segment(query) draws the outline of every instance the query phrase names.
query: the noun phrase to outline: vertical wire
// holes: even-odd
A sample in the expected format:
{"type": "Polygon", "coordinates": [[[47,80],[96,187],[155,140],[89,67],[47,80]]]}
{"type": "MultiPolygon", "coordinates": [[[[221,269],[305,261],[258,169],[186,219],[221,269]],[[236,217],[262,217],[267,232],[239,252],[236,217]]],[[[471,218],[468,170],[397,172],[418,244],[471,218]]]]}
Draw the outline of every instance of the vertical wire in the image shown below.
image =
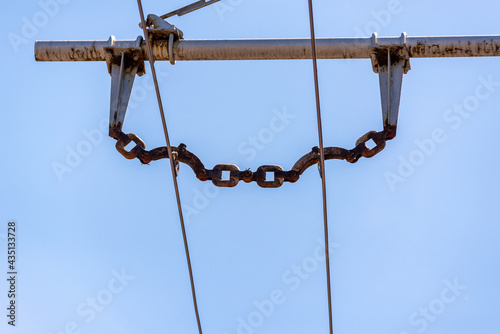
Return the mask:
{"type": "Polygon", "coordinates": [[[319,83],[318,77],[317,62],[316,45],[314,27],[314,20],[312,0],[308,0],[309,8],[309,16],[311,36],[311,42],[313,66],[316,102],[317,118],[318,131],[320,154],[320,161],[322,184],[323,206],[324,228],[325,244],[326,271],[328,300],[329,326],[330,334],[333,334],[333,323],[331,289],[330,267],[329,250],[329,236],[328,229],[327,206],[326,189],[325,166],[324,160],[325,162],[323,143],[323,139],[320,104],[319,83]]]}
{"type": "Polygon", "coordinates": [[[150,65],[154,82],[155,89],[159,108],[167,147],[175,191],[179,216],[182,232],[187,263],[188,265],[189,274],[193,301],[199,334],[202,334],[202,328],[198,308],[193,274],[188,245],[186,232],[179,191],[176,175],[176,170],[173,159],[172,151],[165,118],[157,77],[154,65],[154,58],[146,26],[141,0],[137,0],[138,5],[141,18],[142,28],[144,33],[150,65]]]}

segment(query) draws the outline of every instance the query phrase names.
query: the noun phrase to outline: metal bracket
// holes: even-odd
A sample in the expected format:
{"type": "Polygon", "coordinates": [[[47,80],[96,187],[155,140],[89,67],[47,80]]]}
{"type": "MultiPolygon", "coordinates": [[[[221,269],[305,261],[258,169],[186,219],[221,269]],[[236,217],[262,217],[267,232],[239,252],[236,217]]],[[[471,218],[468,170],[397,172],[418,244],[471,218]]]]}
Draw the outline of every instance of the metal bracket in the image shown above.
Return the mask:
{"type": "MultiPolygon", "coordinates": [[[[169,34],[174,34],[176,40],[183,39],[183,32],[179,29],[162,18],[154,14],[148,14],[146,23],[148,28],[148,34],[156,39],[164,39],[171,35],[169,34]]],[[[138,25],[142,28],[142,24],[138,25]]]]}
{"type": "Polygon", "coordinates": [[[111,89],[110,108],[109,131],[109,136],[117,139],[117,135],[122,129],[135,78],[136,74],[142,76],[145,72],[145,68],[143,56],[143,52],[141,47],[143,39],[140,35],[133,44],[129,43],[124,45],[117,43],[115,37],[111,36],[108,41],[108,46],[104,48],[108,71],[111,76],[111,89]]]}
{"type": "Polygon", "coordinates": [[[403,75],[411,69],[408,50],[406,42],[407,37],[406,33],[402,33],[399,45],[387,45],[379,44],[377,33],[373,33],[372,38],[372,46],[370,49],[373,71],[379,74],[379,79],[384,129],[387,131],[387,139],[391,139],[395,137],[396,133],[398,118],[403,75]]]}
{"type": "MultiPolygon", "coordinates": [[[[168,40],[168,58],[171,64],[175,66],[174,42],[180,40],[178,39],[183,39],[183,32],[160,17],[153,14],[149,14],[147,18],[148,34],[149,37],[152,42],[156,40],[168,40]]],[[[142,28],[142,24],[138,25],[142,28]]]]}

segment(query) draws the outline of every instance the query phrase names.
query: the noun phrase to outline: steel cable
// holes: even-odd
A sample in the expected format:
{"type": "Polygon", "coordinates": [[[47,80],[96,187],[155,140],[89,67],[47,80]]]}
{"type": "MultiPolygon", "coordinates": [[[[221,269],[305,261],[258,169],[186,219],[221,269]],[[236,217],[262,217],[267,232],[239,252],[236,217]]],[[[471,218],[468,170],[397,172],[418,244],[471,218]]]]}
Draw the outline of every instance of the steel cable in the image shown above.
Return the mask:
{"type": "Polygon", "coordinates": [[[308,0],[309,10],[309,15],[311,38],[311,43],[314,79],[316,103],[317,120],[320,154],[320,168],[322,183],[323,209],[324,224],[325,246],[326,270],[328,302],[329,322],[329,326],[330,334],[333,334],[333,320],[332,309],[331,286],[330,270],[329,249],[329,237],[328,228],[327,207],[326,190],[325,167],[325,159],[323,145],[323,139],[320,104],[319,85],[317,65],[316,43],[315,39],[314,22],[313,7],[312,0],[308,0]]]}
{"type": "MultiPolygon", "coordinates": [[[[198,308],[193,274],[185,226],[180,197],[178,185],[176,177],[176,169],[173,158],[169,158],[175,191],[180,222],[182,231],[186,258],[188,266],[191,288],[193,301],[199,333],[202,334],[202,328],[198,308]]],[[[151,45],[146,26],[141,0],[137,0],[138,5],[141,18],[142,27],[147,48],[148,57],[150,64],[159,108],[169,157],[172,157],[172,150],[168,133],[158,82],[154,65],[154,55],[152,51],[151,45]]]]}

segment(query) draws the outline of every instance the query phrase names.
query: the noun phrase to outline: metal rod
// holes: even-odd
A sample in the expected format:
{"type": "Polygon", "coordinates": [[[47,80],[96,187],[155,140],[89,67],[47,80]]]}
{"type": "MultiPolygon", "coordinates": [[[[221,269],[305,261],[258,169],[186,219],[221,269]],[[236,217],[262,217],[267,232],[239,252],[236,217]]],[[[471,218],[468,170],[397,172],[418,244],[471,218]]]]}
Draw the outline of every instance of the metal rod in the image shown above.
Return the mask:
{"type": "Polygon", "coordinates": [[[192,12],[199,9],[203,8],[219,1],[221,0],[213,0],[209,1],[201,0],[176,10],[160,16],[163,19],[165,19],[175,15],[182,16],[192,12]]]}
{"type": "MultiPolygon", "coordinates": [[[[261,60],[284,59],[311,59],[311,40],[307,38],[299,39],[244,39],[222,40],[179,40],[174,43],[174,49],[177,61],[196,60],[261,60]]],[[[418,58],[437,57],[463,57],[500,56],[500,35],[487,35],[485,36],[452,36],[430,37],[407,37],[407,44],[410,57],[418,58]]],[[[109,41],[36,41],[35,46],[35,60],[40,61],[106,61],[104,48],[111,46],[109,41]]],[[[316,42],[318,59],[370,58],[371,38],[317,38],[316,42]]],[[[168,60],[168,41],[155,40],[152,44],[155,61],[162,60],[168,60]]],[[[378,37],[378,46],[393,46],[400,45],[400,37],[378,37]]],[[[134,47],[136,40],[114,41],[114,47],[134,47]]],[[[147,60],[146,42],[142,42],[143,58],[147,60]]]]}

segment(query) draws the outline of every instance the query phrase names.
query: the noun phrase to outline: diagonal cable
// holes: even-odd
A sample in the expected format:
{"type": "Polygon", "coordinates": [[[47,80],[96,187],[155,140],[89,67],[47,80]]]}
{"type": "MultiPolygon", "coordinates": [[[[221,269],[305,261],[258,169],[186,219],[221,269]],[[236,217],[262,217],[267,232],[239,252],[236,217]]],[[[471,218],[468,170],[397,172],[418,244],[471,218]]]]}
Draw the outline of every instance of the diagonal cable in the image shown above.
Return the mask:
{"type": "Polygon", "coordinates": [[[312,0],[308,0],[309,10],[309,16],[311,36],[311,42],[313,66],[316,102],[317,118],[320,154],[320,167],[322,183],[323,207],[324,226],[325,244],[326,272],[328,300],[329,326],[330,334],[333,334],[333,325],[331,287],[330,270],[329,247],[329,236],[328,229],[327,208],[326,189],[325,168],[325,158],[323,146],[323,138],[321,117],[320,100],[318,75],[317,64],[316,43],[315,39],[313,7],[312,0]]]}
{"type": "Polygon", "coordinates": [[[142,27],[147,48],[148,57],[151,69],[159,108],[168,152],[175,191],[180,222],[182,231],[185,251],[188,267],[193,301],[199,333],[202,334],[201,323],[198,308],[192,268],[190,257],[184,220],[182,210],[178,185],[176,177],[176,169],[174,163],[166,122],[156,73],[154,65],[154,58],[146,26],[141,0],[137,0],[138,5],[141,18],[142,27]]]}

